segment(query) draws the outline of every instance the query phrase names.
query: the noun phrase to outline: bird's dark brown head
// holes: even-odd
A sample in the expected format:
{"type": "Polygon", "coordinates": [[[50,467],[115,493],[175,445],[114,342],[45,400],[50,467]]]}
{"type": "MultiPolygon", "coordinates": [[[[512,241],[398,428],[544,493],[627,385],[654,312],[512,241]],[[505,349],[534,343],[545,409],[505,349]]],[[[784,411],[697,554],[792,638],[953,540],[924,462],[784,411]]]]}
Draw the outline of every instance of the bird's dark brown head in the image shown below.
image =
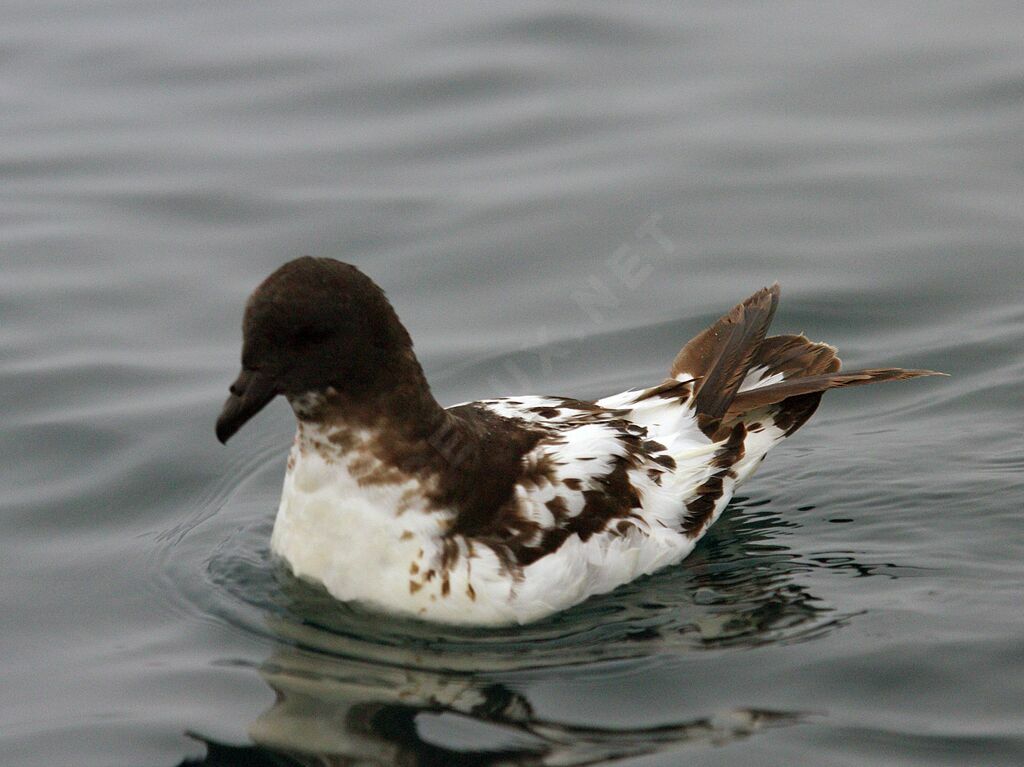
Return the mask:
{"type": "Polygon", "coordinates": [[[353,407],[368,407],[396,387],[427,387],[412,350],[411,340],[381,289],[354,266],[332,259],[307,257],[288,262],[275,271],[254,291],[246,306],[243,324],[242,371],[232,386],[216,428],[219,441],[225,442],[279,393],[294,403],[311,394],[327,394],[353,407]]]}

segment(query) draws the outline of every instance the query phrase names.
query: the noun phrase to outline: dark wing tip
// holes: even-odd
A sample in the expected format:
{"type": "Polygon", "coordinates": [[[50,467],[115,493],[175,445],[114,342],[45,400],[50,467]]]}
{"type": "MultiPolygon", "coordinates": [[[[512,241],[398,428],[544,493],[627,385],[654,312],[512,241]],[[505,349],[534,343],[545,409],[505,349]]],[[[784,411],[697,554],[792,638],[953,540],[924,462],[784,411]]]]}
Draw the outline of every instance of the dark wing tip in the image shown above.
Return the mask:
{"type": "Polygon", "coordinates": [[[849,371],[853,374],[863,374],[873,378],[877,376],[893,380],[903,380],[918,377],[938,376],[941,377],[951,377],[947,373],[925,369],[914,369],[892,368],[890,369],[884,369],[857,371],[849,371]]]}
{"type": "Polygon", "coordinates": [[[760,289],[734,308],[723,318],[687,344],[677,357],[673,367],[673,375],[678,369],[685,369],[685,363],[690,361],[688,373],[703,376],[702,381],[696,390],[693,402],[694,410],[705,416],[710,428],[715,421],[721,419],[738,390],[753,358],[764,341],[779,302],[780,286],[776,283],[771,286],[760,289]]]}
{"type": "Polygon", "coordinates": [[[771,307],[777,306],[781,291],[780,282],[776,281],[769,286],[763,287],[741,302],[741,305],[746,306],[763,303],[765,299],[769,299],[771,307]]]}

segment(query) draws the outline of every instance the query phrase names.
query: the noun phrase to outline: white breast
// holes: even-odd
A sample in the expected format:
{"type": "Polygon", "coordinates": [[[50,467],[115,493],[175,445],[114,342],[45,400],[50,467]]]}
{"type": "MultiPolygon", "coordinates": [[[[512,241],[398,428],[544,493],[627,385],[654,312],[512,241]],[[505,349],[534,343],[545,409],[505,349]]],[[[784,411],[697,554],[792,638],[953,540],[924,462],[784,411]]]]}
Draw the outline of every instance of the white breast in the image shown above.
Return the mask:
{"type": "Polygon", "coordinates": [[[369,457],[357,447],[341,455],[329,448],[327,436],[308,429],[292,448],[271,541],[272,552],[286,561],[296,576],[321,584],[338,600],[361,602],[384,611],[450,622],[505,623],[517,620],[508,603],[509,580],[498,576],[500,566],[495,555],[484,547],[476,547],[473,558],[468,558],[464,540],[454,544],[461,547],[456,568],[444,568],[443,536],[453,514],[428,507],[423,480],[410,479],[403,483],[361,484],[349,467],[369,457]],[[478,596],[472,585],[482,591],[478,596]]]}

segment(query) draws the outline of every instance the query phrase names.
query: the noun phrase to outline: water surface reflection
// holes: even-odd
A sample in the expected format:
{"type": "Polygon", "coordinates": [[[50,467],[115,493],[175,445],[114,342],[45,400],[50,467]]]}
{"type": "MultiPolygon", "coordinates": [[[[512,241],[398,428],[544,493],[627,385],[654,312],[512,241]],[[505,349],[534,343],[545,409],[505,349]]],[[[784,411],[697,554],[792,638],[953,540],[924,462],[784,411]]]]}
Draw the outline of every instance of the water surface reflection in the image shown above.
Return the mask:
{"type": "Polygon", "coordinates": [[[291,647],[281,647],[258,671],[276,693],[275,703],[249,728],[253,746],[235,747],[207,741],[207,756],[199,761],[186,761],[184,765],[418,765],[586,765],[674,750],[686,744],[721,744],[751,735],[768,727],[800,721],[797,714],[750,709],[722,711],[691,721],[632,729],[575,726],[537,716],[528,697],[511,686],[472,673],[432,672],[411,667],[421,660],[410,653],[410,667],[402,668],[319,655],[291,647]]]}

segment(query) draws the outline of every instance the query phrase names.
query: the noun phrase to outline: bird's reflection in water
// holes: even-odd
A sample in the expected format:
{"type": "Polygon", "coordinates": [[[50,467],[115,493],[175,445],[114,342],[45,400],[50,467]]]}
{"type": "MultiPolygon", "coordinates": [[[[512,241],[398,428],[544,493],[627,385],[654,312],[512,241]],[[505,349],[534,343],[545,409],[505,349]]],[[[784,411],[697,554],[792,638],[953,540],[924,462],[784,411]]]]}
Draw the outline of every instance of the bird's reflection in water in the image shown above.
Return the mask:
{"type": "Polygon", "coordinates": [[[277,649],[258,671],[276,694],[276,702],[249,728],[253,745],[236,747],[206,741],[206,757],[182,765],[587,765],[675,750],[690,744],[721,744],[800,719],[799,713],[738,708],[666,725],[625,729],[578,726],[537,716],[526,685],[514,684],[516,673],[576,670],[607,660],[642,663],[645,658],[803,640],[834,630],[845,621],[797,583],[797,576],[822,565],[794,554],[778,542],[782,519],[761,509],[739,507],[728,514],[684,565],[632,584],[537,625],[499,630],[456,629],[380,618],[339,605],[318,590],[272,570],[260,557],[229,558],[251,562],[251,569],[211,565],[211,572],[225,589],[254,608],[261,604],[259,630],[280,640],[277,649]]]}
{"type": "Polygon", "coordinates": [[[420,767],[474,765],[587,765],[676,749],[687,743],[722,743],[748,736],[766,727],[796,721],[795,714],[744,709],[723,712],[688,722],[647,728],[609,729],[575,726],[537,717],[527,697],[503,685],[470,675],[433,673],[327,658],[291,648],[281,648],[259,671],[276,693],[276,701],[249,729],[254,746],[234,747],[208,742],[206,758],[182,764],[224,767],[246,765],[300,765],[304,767],[344,765],[404,765],[420,767]]]}

